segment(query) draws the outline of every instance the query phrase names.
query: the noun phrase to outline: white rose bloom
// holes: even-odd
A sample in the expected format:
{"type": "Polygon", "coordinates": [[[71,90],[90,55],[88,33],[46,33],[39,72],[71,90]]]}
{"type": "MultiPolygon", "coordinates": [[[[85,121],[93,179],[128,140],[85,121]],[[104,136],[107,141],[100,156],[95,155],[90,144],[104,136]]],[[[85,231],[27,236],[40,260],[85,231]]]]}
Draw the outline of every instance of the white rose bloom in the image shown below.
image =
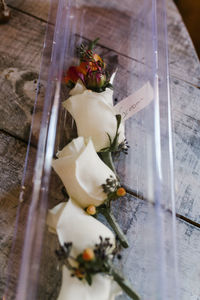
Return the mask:
{"type": "Polygon", "coordinates": [[[92,142],[90,139],[87,143],[82,136],[75,139],[61,150],[58,154],[58,159],[52,161],[52,165],[54,169],[60,177],[70,197],[74,199],[80,206],[84,208],[89,206],[91,204],[98,206],[104,202],[107,196],[103,191],[102,186],[110,176],[116,177],[113,171],[100,159],[95,150],[92,142]]]}
{"type": "MultiPolygon", "coordinates": [[[[99,243],[99,235],[103,238],[110,238],[110,242],[115,246],[115,238],[112,232],[107,227],[97,220],[90,216],[70,199],[65,203],[61,203],[49,211],[47,218],[47,223],[51,231],[57,233],[61,246],[66,242],[73,242],[72,255],[76,256],[82,252],[87,248],[93,248],[96,243],[99,243]]],[[[62,279],[62,284],[58,300],[114,300],[116,295],[121,294],[121,289],[110,277],[99,274],[93,276],[93,282],[90,287],[86,281],[81,281],[71,276],[71,273],[64,265],[62,270],[63,274],[62,279]]]]}
{"type": "Polygon", "coordinates": [[[93,247],[96,244],[100,242],[99,236],[102,236],[102,238],[110,238],[110,241],[115,248],[115,238],[113,234],[110,229],[93,217],[89,215],[72,200],[70,199],[66,202],[59,204],[48,212],[47,220],[47,224],[51,232],[57,233],[60,244],[62,245],[66,242],[72,242],[73,244],[72,255],[76,256],[81,253],[84,249],[93,247]]]}
{"type": "MultiPolygon", "coordinates": [[[[116,115],[113,105],[112,96],[113,98],[113,91],[108,88],[103,92],[99,93],[88,90],[83,87],[80,82],[77,82],[75,88],[71,90],[71,95],[64,103],[63,101],[63,106],[68,110],[74,119],[77,127],[78,135],[87,138],[91,137],[95,148],[97,152],[106,147],[110,146],[108,135],[108,133],[113,141],[116,134],[117,122],[115,115],[116,115]]],[[[122,122],[119,128],[119,144],[125,139],[124,132],[124,126],[122,122]]]]}

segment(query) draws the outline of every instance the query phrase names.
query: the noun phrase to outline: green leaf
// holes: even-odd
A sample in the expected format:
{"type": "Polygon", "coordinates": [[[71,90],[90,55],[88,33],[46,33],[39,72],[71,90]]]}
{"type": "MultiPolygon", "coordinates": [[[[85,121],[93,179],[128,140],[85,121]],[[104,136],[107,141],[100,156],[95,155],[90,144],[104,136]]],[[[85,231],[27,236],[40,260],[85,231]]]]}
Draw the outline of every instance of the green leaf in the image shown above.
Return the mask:
{"type": "Polygon", "coordinates": [[[99,152],[99,153],[104,152],[109,152],[110,151],[110,147],[105,147],[107,148],[102,148],[99,152]]]}
{"type": "Polygon", "coordinates": [[[101,153],[102,152],[110,152],[110,150],[112,146],[112,140],[110,135],[108,135],[110,134],[106,132],[107,136],[108,136],[109,142],[110,143],[109,147],[102,148],[99,152],[101,153]]]}
{"type": "Polygon", "coordinates": [[[91,287],[92,284],[92,276],[88,273],[87,273],[85,278],[87,282],[91,287]]]}
{"type": "Polygon", "coordinates": [[[140,298],[137,294],[132,288],[131,285],[128,280],[126,280],[120,275],[119,274],[116,270],[112,269],[111,275],[112,273],[113,278],[119,285],[123,290],[131,299],[136,300],[140,300],[140,298]]]}
{"type": "Polygon", "coordinates": [[[109,151],[103,151],[105,152],[100,152],[99,155],[103,162],[117,175],[114,164],[112,159],[111,152],[109,151]]]}
{"type": "Polygon", "coordinates": [[[119,127],[121,123],[121,120],[122,118],[120,114],[118,114],[116,115],[117,123],[117,133],[119,128],[119,127]]]}
{"type": "Polygon", "coordinates": [[[124,234],[121,229],[114,216],[109,209],[105,208],[100,208],[99,211],[106,219],[109,224],[115,233],[118,237],[121,245],[125,248],[128,248],[129,246],[128,242],[125,235],[124,234]]]}
{"type": "Polygon", "coordinates": [[[111,136],[107,133],[109,139],[110,145],[111,148],[112,142],[111,136]]]}
{"type": "Polygon", "coordinates": [[[119,131],[119,127],[121,123],[121,115],[119,114],[117,115],[115,115],[117,122],[116,133],[114,138],[112,142],[112,140],[109,134],[107,133],[109,139],[110,145],[109,147],[104,148],[99,151],[100,152],[113,152],[117,151],[118,147],[119,134],[118,129],[119,131]]]}
{"type": "Polygon", "coordinates": [[[88,50],[93,50],[100,38],[97,38],[93,41],[91,41],[88,47],[88,50]]]}
{"type": "Polygon", "coordinates": [[[104,86],[107,88],[113,89],[113,85],[109,82],[104,86]]]}
{"type": "Polygon", "coordinates": [[[115,116],[117,121],[116,134],[111,146],[111,151],[113,152],[117,150],[118,146],[119,132],[118,132],[120,124],[121,124],[121,115],[119,114],[115,116]]]}

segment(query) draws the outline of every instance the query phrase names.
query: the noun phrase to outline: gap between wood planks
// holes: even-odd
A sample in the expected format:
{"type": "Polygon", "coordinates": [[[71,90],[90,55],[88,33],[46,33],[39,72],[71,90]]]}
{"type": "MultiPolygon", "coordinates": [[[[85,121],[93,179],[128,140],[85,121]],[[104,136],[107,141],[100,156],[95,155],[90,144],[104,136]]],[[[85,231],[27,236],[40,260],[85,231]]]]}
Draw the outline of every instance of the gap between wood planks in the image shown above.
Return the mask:
{"type": "MultiPolygon", "coordinates": [[[[23,14],[27,15],[40,21],[44,23],[48,23],[47,22],[52,25],[56,25],[54,24],[34,15],[31,14],[31,13],[23,11],[24,10],[20,9],[8,4],[7,6],[23,14]]],[[[144,63],[134,58],[122,53],[115,50],[109,47],[102,45],[100,43],[96,44],[100,47],[105,49],[111,51],[115,52],[117,54],[134,61],[140,63],[140,64],[144,64],[144,63]]],[[[81,35],[77,33],[75,35],[76,37],[80,37],[85,40],[87,41],[91,41],[89,39],[83,36],[79,36],[81,35]]]]}
{"type": "Polygon", "coordinates": [[[47,23],[47,20],[41,18],[31,14],[31,13],[23,11],[22,9],[15,7],[9,4],[6,5],[10,8],[12,8],[12,9],[24,14],[36,19],[44,23],[47,23]]]}
{"type": "Polygon", "coordinates": [[[193,86],[195,88],[200,89],[200,85],[197,85],[186,80],[180,78],[174,75],[172,75],[171,74],[170,79],[175,78],[173,79],[179,80],[186,83],[187,84],[193,86]]]}
{"type": "MultiPolygon", "coordinates": [[[[2,133],[13,138],[18,140],[24,144],[28,145],[28,141],[24,139],[9,132],[3,129],[0,129],[0,133],[2,133]]],[[[30,146],[36,149],[37,149],[37,146],[30,142],[30,146]]]]}
{"type": "MultiPolygon", "coordinates": [[[[138,199],[143,200],[143,201],[151,203],[153,205],[155,205],[155,203],[149,201],[148,199],[144,198],[142,194],[135,190],[131,189],[127,186],[123,184],[122,185],[125,189],[128,195],[129,194],[133,196],[138,199]]],[[[176,216],[177,218],[182,220],[198,228],[200,228],[200,223],[198,223],[178,213],[176,213],[176,216]]],[[[170,212],[168,213],[172,214],[172,211],[170,209],[166,209],[164,208],[166,212],[170,212]]]]}

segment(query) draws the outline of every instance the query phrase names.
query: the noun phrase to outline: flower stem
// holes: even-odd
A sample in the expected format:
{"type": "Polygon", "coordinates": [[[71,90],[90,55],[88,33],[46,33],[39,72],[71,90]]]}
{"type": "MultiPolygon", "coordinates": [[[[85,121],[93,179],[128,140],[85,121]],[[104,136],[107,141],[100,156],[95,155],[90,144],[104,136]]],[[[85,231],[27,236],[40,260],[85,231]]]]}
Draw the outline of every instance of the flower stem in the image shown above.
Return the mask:
{"type": "Polygon", "coordinates": [[[106,219],[112,228],[113,230],[116,234],[121,244],[124,248],[128,248],[129,246],[128,242],[125,236],[117,222],[113,214],[106,208],[100,208],[99,211],[106,219]]]}
{"type": "Polygon", "coordinates": [[[112,268],[111,270],[111,274],[113,277],[113,278],[123,290],[131,299],[136,300],[140,300],[140,298],[133,290],[130,283],[121,276],[120,276],[117,271],[112,268]]]}
{"type": "Polygon", "coordinates": [[[100,152],[99,154],[104,163],[116,174],[117,174],[116,171],[113,161],[112,156],[110,151],[105,151],[107,152],[100,152]]]}

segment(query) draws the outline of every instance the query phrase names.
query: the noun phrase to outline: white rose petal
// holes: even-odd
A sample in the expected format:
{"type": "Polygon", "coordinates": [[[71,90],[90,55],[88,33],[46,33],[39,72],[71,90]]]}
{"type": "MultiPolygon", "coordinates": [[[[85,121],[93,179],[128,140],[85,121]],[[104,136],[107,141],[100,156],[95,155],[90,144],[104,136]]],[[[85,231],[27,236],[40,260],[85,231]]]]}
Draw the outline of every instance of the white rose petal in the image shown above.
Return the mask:
{"type": "Polygon", "coordinates": [[[84,85],[83,85],[81,80],[78,80],[74,88],[70,90],[70,93],[68,93],[72,96],[83,93],[86,89],[84,85]]]}
{"type": "MultiPolygon", "coordinates": [[[[90,90],[84,90],[80,88],[80,82],[77,84],[72,92],[73,96],[69,97],[64,103],[63,101],[63,106],[68,110],[74,119],[77,127],[78,135],[87,138],[91,137],[97,152],[106,147],[109,147],[110,143],[109,140],[108,133],[113,141],[116,134],[117,123],[116,116],[115,118],[116,113],[114,109],[112,99],[113,95],[113,91],[107,88],[104,92],[98,93],[94,92],[90,90]],[[79,94],[76,93],[80,90],[79,94]]],[[[124,126],[121,122],[119,129],[119,143],[124,140],[124,126]]]]}
{"type": "Polygon", "coordinates": [[[102,236],[102,238],[110,238],[110,241],[115,248],[115,238],[113,234],[110,229],[93,217],[89,215],[72,200],[70,198],[68,202],[59,204],[48,212],[47,220],[47,224],[51,230],[57,233],[60,244],[62,245],[66,242],[73,242],[72,255],[76,256],[81,253],[84,249],[89,248],[93,248],[95,244],[99,243],[100,241],[99,237],[102,236]]]}
{"type": "Polygon", "coordinates": [[[50,209],[48,214],[47,217],[47,223],[49,231],[53,233],[56,233],[57,223],[60,217],[60,215],[61,215],[66,204],[67,203],[64,202],[60,203],[52,209],[50,209]]]}
{"type": "Polygon", "coordinates": [[[78,280],[77,278],[71,277],[70,271],[64,266],[63,268],[62,279],[62,284],[58,300],[114,300],[117,295],[121,294],[121,289],[111,278],[107,276],[103,276],[99,274],[93,276],[93,281],[91,286],[89,286],[87,282],[78,280]]]}
{"type": "Polygon", "coordinates": [[[58,159],[52,161],[52,165],[54,169],[60,177],[70,197],[74,199],[80,206],[84,208],[92,204],[98,206],[104,202],[107,196],[103,191],[102,186],[110,176],[116,177],[113,171],[106,165],[102,161],[97,154],[94,148],[92,141],[90,140],[86,143],[83,137],[80,137],[75,139],[65,147],[58,154],[58,159]]]}

